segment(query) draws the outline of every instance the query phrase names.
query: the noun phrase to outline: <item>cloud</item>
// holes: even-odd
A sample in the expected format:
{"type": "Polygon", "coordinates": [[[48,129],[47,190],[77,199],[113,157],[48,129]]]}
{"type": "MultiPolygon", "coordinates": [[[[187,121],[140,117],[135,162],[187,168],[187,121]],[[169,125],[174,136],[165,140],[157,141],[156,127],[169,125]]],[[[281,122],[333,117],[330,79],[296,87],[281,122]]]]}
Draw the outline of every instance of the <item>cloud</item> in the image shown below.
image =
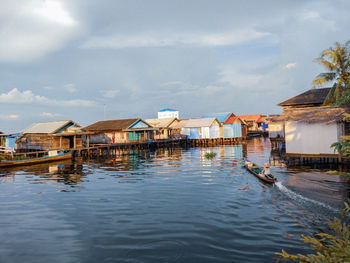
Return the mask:
{"type": "Polygon", "coordinates": [[[106,91],[101,91],[103,97],[108,98],[113,98],[121,91],[119,90],[104,90],[106,91]]]}
{"type": "Polygon", "coordinates": [[[93,37],[83,44],[81,47],[85,49],[111,48],[114,49],[128,48],[151,47],[181,46],[227,46],[234,45],[270,36],[271,34],[267,32],[260,32],[250,28],[246,28],[230,32],[214,33],[177,33],[168,34],[142,33],[135,35],[100,36],[93,37]]]}
{"type": "Polygon", "coordinates": [[[263,74],[256,73],[255,74],[253,69],[252,69],[247,73],[248,72],[239,71],[238,69],[234,68],[227,68],[222,70],[219,74],[220,77],[217,82],[229,84],[231,86],[241,88],[250,88],[254,89],[258,88],[259,84],[263,77],[263,74]]]}
{"type": "Polygon", "coordinates": [[[39,115],[42,117],[47,117],[51,118],[59,116],[61,116],[61,114],[57,114],[53,113],[44,112],[39,115]]]}
{"type": "Polygon", "coordinates": [[[88,107],[95,106],[95,102],[90,100],[75,99],[71,100],[62,100],[50,99],[46,97],[38,95],[36,95],[30,90],[26,90],[22,92],[20,91],[16,88],[15,88],[8,92],[9,93],[4,93],[0,94],[0,102],[2,103],[15,104],[32,104],[34,103],[43,105],[58,106],[75,106],[88,107]]]}
{"type": "Polygon", "coordinates": [[[0,114],[0,119],[3,120],[15,120],[20,118],[20,116],[16,114],[10,114],[8,115],[4,114],[0,114]]]}
{"type": "Polygon", "coordinates": [[[77,88],[75,88],[75,85],[71,83],[69,84],[64,85],[64,87],[68,92],[72,93],[77,92],[77,88]]]}
{"type": "Polygon", "coordinates": [[[296,63],[295,62],[293,63],[289,63],[284,66],[285,69],[290,69],[296,67],[296,63]]]}
{"type": "Polygon", "coordinates": [[[19,62],[21,63],[35,60],[44,56],[47,54],[58,50],[65,46],[65,44],[77,35],[78,24],[59,1],[51,0],[45,1],[18,1],[13,3],[9,3],[10,7],[7,8],[7,12],[4,11],[0,13],[4,21],[1,23],[0,42],[0,61],[7,62],[19,62]]]}

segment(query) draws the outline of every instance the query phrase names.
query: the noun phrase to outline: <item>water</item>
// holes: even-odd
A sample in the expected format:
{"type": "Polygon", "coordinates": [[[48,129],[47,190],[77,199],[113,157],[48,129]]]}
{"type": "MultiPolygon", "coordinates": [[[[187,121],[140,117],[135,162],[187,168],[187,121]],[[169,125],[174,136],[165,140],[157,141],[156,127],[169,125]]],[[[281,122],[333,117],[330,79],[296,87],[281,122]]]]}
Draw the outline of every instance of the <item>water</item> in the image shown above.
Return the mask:
{"type": "Polygon", "coordinates": [[[244,155],[261,164],[269,161],[270,151],[268,142],[261,139],[249,141],[247,146],[224,146],[218,147],[162,150],[132,154],[115,160],[111,159],[54,163],[0,172],[0,262],[273,262],[274,253],[284,249],[291,253],[310,253],[309,249],[299,241],[300,234],[312,234],[324,228],[324,219],[337,215],[343,201],[348,196],[349,188],[343,177],[330,176],[319,170],[295,169],[272,167],[272,171],[279,180],[275,186],[265,184],[242,168],[244,155]],[[205,151],[213,151],[218,154],[212,161],[204,158],[205,151]]]}

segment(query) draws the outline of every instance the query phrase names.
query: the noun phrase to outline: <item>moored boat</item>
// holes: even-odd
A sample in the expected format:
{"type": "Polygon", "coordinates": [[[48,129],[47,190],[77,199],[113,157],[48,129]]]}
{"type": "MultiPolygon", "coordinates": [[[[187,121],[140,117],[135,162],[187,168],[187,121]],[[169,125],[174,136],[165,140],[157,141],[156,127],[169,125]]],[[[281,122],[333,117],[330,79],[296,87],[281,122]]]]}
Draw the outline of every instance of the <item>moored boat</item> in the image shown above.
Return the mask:
{"type": "Polygon", "coordinates": [[[264,174],[264,168],[248,160],[245,160],[245,162],[244,167],[251,173],[257,177],[261,180],[268,183],[275,183],[277,180],[273,175],[269,174],[264,174]]]}
{"type": "Polygon", "coordinates": [[[62,160],[71,159],[72,157],[72,153],[70,152],[62,152],[58,153],[57,151],[50,151],[47,153],[49,154],[42,157],[26,159],[16,160],[1,160],[0,163],[0,168],[5,168],[19,166],[23,166],[32,165],[36,164],[62,160]]]}

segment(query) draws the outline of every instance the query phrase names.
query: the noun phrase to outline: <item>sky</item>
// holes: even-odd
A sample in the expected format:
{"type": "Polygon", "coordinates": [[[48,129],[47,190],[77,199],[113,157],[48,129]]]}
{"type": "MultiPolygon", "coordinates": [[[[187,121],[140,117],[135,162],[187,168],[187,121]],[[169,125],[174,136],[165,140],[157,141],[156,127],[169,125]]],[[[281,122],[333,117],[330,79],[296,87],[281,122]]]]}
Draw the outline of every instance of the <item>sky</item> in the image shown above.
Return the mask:
{"type": "Polygon", "coordinates": [[[181,118],[199,117],[207,113],[220,112],[232,112],[236,114],[275,114],[283,111],[277,104],[311,88],[312,80],[324,69],[313,60],[320,55],[321,51],[330,47],[336,42],[344,43],[350,39],[350,0],[273,0],[269,1],[203,0],[130,0],[126,1],[112,0],[0,0],[0,130],[7,133],[20,131],[34,122],[62,120],[72,120],[83,126],[105,119],[142,118],[156,118],[159,109],[170,108],[179,110],[181,118]]]}

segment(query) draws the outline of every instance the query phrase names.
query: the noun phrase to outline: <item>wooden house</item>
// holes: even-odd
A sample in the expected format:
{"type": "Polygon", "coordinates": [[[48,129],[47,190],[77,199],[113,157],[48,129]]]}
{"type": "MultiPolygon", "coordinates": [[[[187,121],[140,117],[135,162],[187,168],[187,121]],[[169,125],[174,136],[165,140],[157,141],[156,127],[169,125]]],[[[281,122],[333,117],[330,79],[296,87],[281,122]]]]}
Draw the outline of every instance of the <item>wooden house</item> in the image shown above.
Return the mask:
{"type": "Polygon", "coordinates": [[[111,120],[101,121],[97,122],[86,127],[83,129],[90,134],[85,136],[83,136],[84,144],[88,145],[93,144],[109,144],[124,143],[137,142],[148,141],[149,139],[153,139],[153,132],[158,128],[154,128],[149,124],[145,121],[139,118],[134,119],[111,120]]]}
{"type": "Polygon", "coordinates": [[[335,142],[341,141],[341,136],[350,135],[350,123],[346,122],[344,119],[343,113],[349,113],[350,112],[349,108],[319,106],[321,107],[310,107],[285,109],[280,117],[284,124],[286,153],[287,157],[329,157],[337,155],[330,146],[335,142]]]}
{"type": "Polygon", "coordinates": [[[181,129],[181,134],[184,135],[188,136],[189,139],[213,139],[220,138],[220,125],[219,121],[215,118],[199,118],[197,119],[190,119],[181,121],[173,128],[177,129],[181,129]]]}
{"type": "Polygon", "coordinates": [[[231,112],[226,112],[224,113],[220,113],[208,114],[201,117],[204,118],[208,118],[212,117],[217,118],[220,124],[220,138],[226,138],[224,139],[246,137],[247,135],[247,124],[241,119],[231,112]]]}
{"type": "Polygon", "coordinates": [[[266,129],[265,122],[265,117],[260,114],[257,114],[253,115],[243,115],[237,116],[246,123],[248,127],[248,132],[250,131],[254,132],[259,131],[263,131],[266,129]]]}
{"type": "Polygon", "coordinates": [[[74,122],[70,120],[68,121],[59,121],[45,122],[35,123],[31,125],[22,131],[23,136],[16,140],[16,148],[19,150],[38,150],[61,149],[69,149],[73,148],[82,147],[81,131],[81,126],[74,122]]]}
{"type": "Polygon", "coordinates": [[[237,116],[230,116],[223,124],[223,132],[224,138],[246,138],[248,133],[247,124],[237,116]]]}
{"type": "Polygon", "coordinates": [[[146,122],[152,126],[153,127],[158,129],[154,131],[154,137],[153,135],[154,140],[164,140],[169,139],[174,137],[175,133],[174,129],[173,129],[179,121],[177,118],[162,118],[158,119],[146,119],[146,122]]]}

